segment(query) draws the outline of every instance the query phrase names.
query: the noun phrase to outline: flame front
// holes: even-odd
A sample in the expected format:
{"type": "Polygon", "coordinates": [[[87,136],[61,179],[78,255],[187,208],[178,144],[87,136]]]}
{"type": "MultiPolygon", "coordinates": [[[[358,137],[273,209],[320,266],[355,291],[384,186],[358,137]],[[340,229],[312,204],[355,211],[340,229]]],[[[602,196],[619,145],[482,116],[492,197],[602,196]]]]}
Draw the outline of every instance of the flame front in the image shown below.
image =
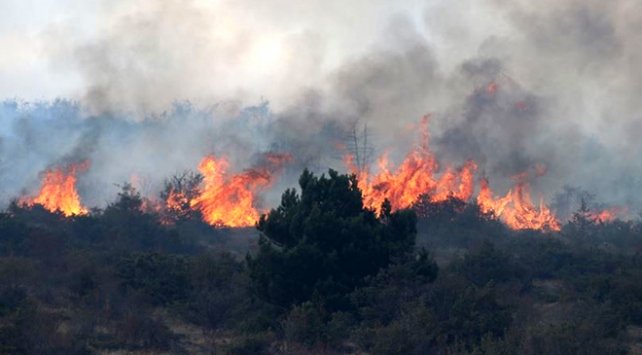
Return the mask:
{"type": "Polygon", "coordinates": [[[501,197],[495,198],[493,192],[488,185],[487,180],[483,179],[480,184],[480,192],[477,197],[477,202],[483,213],[492,213],[506,223],[508,227],[518,230],[527,229],[559,231],[561,226],[553,212],[540,200],[539,208],[532,203],[530,196],[530,189],[528,184],[524,178],[519,178],[514,188],[509,191],[505,196],[501,197]]]}
{"type": "Polygon", "coordinates": [[[81,215],[89,212],[81,203],[76,187],[77,178],[76,175],[78,171],[86,169],[86,164],[79,164],[73,165],[66,169],[58,168],[45,171],[45,172],[39,193],[36,197],[23,199],[22,202],[30,206],[37,204],[41,205],[46,209],[52,212],[60,211],[66,216],[81,215]]]}
{"type": "MultiPolygon", "coordinates": [[[[396,170],[391,171],[388,160],[385,154],[378,161],[378,173],[373,175],[364,169],[358,169],[353,162],[353,157],[349,155],[345,157],[345,162],[351,172],[357,175],[359,187],[363,194],[364,206],[378,211],[385,199],[389,200],[394,209],[410,208],[417,202],[420,196],[427,196],[431,202],[441,202],[453,197],[465,201],[470,200],[474,193],[477,164],[470,160],[457,169],[447,165],[441,173],[437,160],[429,148],[429,137],[428,124],[429,116],[425,116],[421,122],[421,143],[410,152],[396,170]]],[[[513,229],[529,229],[560,230],[560,225],[555,215],[543,202],[537,208],[531,201],[529,187],[524,174],[518,176],[516,186],[503,197],[495,197],[486,180],[480,181],[480,190],[476,200],[482,211],[486,213],[492,213],[513,229]]],[[[535,168],[537,175],[545,174],[545,167],[538,164],[535,168]]],[[[488,91],[494,91],[494,87],[488,91]]]]}
{"type": "MultiPolygon", "coordinates": [[[[272,183],[274,170],[290,159],[289,155],[270,154],[265,156],[266,165],[258,168],[249,169],[234,175],[228,175],[229,162],[224,158],[217,158],[213,156],[205,157],[199,165],[199,171],[204,176],[203,185],[200,195],[189,202],[191,207],[199,210],[202,214],[205,221],[211,225],[234,227],[246,227],[255,225],[259,218],[260,214],[256,207],[257,193],[266,188],[272,183]]],[[[167,202],[169,206],[185,203],[183,196],[170,195],[167,202]]]]}
{"type": "Polygon", "coordinates": [[[439,169],[437,161],[428,147],[429,134],[428,129],[428,115],[421,120],[421,132],[422,140],[421,144],[410,152],[395,171],[390,171],[388,157],[384,154],[378,161],[379,172],[371,176],[368,171],[356,169],[352,156],[346,156],[345,161],[350,171],[357,175],[359,187],[363,194],[365,206],[378,211],[385,199],[389,200],[395,209],[409,208],[416,202],[419,196],[424,195],[429,196],[431,202],[440,202],[452,197],[466,201],[472,196],[474,187],[474,176],[477,166],[473,161],[469,161],[459,168],[455,169],[449,166],[445,168],[441,176],[437,176],[439,169]]]}

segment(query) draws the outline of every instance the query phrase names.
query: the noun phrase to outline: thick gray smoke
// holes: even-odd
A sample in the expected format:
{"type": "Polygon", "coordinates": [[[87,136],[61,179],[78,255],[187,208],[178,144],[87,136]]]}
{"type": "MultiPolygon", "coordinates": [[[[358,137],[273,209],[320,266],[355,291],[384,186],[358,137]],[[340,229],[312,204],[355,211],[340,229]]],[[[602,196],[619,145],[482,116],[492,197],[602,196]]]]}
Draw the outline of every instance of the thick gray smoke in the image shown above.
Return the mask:
{"type": "MultiPolygon", "coordinates": [[[[70,160],[90,159],[92,168],[80,178],[82,199],[89,205],[103,205],[116,192],[113,184],[137,178],[153,195],[160,190],[163,179],[183,169],[194,169],[205,154],[229,155],[238,169],[250,166],[262,151],[288,151],[295,156],[279,186],[293,185],[302,166],[321,171],[329,167],[342,168],[341,158],[352,129],[367,126],[375,155],[388,151],[397,162],[416,141],[416,121],[431,112],[431,145],[442,162],[460,163],[473,158],[498,192],[508,189],[513,175],[546,167],[546,175],[531,180],[536,192],[550,199],[566,185],[583,187],[604,203],[630,206],[634,212],[642,206],[642,159],[638,137],[642,132],[642,72],[637,68],[642,61],[642,4],[635,0],[597,1],[562,0],[528,1],[382,1],[309,1],[294,5],[289,1],[264,2],[245,0],[232,2],[180,1],[118,1],[97,7],[96,34],[82,37],[71,24],[57,26],[45,50],[53,69],[80,78],[77,90],[69,96],[77,102],[62,101],[39,104],[4,104],[0,113],[0,173],[2,202],[35,190],[40,171],[70,160]]],[[[268,194],[268,201],[279,193],[268,194]]]]}

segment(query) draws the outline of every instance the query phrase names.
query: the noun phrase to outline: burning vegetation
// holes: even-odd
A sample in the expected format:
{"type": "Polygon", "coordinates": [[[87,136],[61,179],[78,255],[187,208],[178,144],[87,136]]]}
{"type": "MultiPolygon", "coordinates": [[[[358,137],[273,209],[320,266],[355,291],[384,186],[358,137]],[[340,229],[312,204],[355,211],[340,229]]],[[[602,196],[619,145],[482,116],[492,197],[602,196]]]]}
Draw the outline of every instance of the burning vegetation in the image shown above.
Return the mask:
{"type": "Polygon", "coordinates": [[[596,223],[605,223],[614,221],[618,217],[626,214],[626,209],[621,207],[611,207],[602,210],[594,211],[590,211],[586,212],[587,218],[591,220],[596,223]]]}
{"type": "Polygon", "coordinates": [[[208,156],[203,158],[198,167],[199,175],[184,175],[180,177],[175,177],[173,182],[169,182],[163,195],[167,209],[179,215],[185,215],[198,211],[207,223],[214,226],[241,227],[247,227],[255,225],[261,213],[257,208],[257,201],[259,193],[270,186],[274,181],[275,175],[292,157],[288,154],[276,154],[272,153],[264,155],[261,163],[254,167],[235,174],[229,173],[230,161],[224,157],[208,156]]]}
{"type": "Polygon", "coordinates": [[[0,182],[0,354],[152,354],[157,353],[282,354],[642,354],[642,172],[641,117],[642,1],[510,1],[303,1],[285,6],[263,1],[92,1],[93,6],[68,6],[52,0],[39,1],[39,13],[26,1],[4,1],[0,7],[10,24],[0,31],[0,79],[0,182]],[[359,16],[335,16],[331,9],[359,16]]]}
{"type": "MultiPolygon", "coordinates": [[[[420,140],[397,167],[393,169],[386,153],[378,158],[376,172],[370,172],[370,166],[350,153],[343,158],[348,170],[357,177],[357,184],[362,193],[364,206],[380,213],[382,206],[387,199],[393,211],[417,207],[421,203],[441,203],[452,199],[476,203],[482,212],[500,220],[513,230],[526,230],[561,231],[561,221],[541,197],[538,204],[533,203],[529,183],[530,174],[526,172],[513,176],[514,185],[505,195],[495,195],[486,177],[476,178],[478,164],[470,159],[460,166],[442,165],[430,148],[429,116],[424,116],[419,124],[420,140]]],[[[234,173],[228,157],[211,155],[203,158],[198,166],[198,173],[186,172],[175,176],[166,182],[160,200],[146,198],[142,208],[151,209],[164,215],[163,222],[170,224],[178,221],[196,217],[213,226],[248,227],[255,225],[264,211],[261,207],[261,194],[271,187],[282,168],[294,158],[291,154],[265,153],[253,167],[234,173]]],[[[59,211],[66,216],[88,214],[87,208],[83,206],[76,188],[77,174],[89,168],[89,162],[50,169],[44,172],[38,196],[21,198],[21,203],[30,206],[38,203],[51,212],[59,211]]],[[[586,218],[598,223],[610,222],[623,212],[619,207],[585,212],[586,218]]],[[[538,164],[533,167],[535,177],[546,174],[546,165],[538,164]]]]}
{"type": "Polygon", "coordinates": [[[548,230],[559,231],[561,227],[557,218],[541,198],[540,200],[539,207],[535,206],[530,197],[530,189],[526,179],[527,174],[521,174],[516,177],[516,185],[504,197],[494,197],[494,192],[489,188],[487,179],[482,179],[480,183],[480,191],[477,197],[477,202],[484,213],[491,213],[499,218],[507,224],[510,228],[518,230],[523,229],[548,230]]]}
{"type": "MultiPolygon", "coordinates": [[[[427,196],[430,202],[441,202],[454,198],[464,201],[470,200],[475,190],[475,173],[478,165],[472,160],[457,168],[447,165],[442,169],[429,147],[429,116],[425,116],[420,122],[421,143],[409,153],[396,170],[390,170],[388,160],[385,155],[378,160],[379,172],[371,175],[367,169],[358,169],[353,163],[353,158],[350,154],[344,159],[350,170],[358,176],[359,186],[363,193],[365,206],[378,210],[384,201],[388,198],[394,210],[413,207],[420,196],[427,196]]],[[[476,201],[482,211],[493,215],[501,220],[513,230],[529,229],[560,231],[560,223],[552,211],[541,199],[538,207],[531,201],[528,174],[524,173],[515,176],[516,184],[505,196],[496,197],[490,188],[487,179],[482,178],[479,183],[480,187],[476,201]]],[[[539,165],[535,167],[539,176],[545,172],[543,166],[539,165]]]]}
{"type": "Polygon", "coordinates": [[[189,202],[191,207],[199,210],[202,214],[205,221],[211,225],[219,226],[240,227],[253,226],[258,221],[260,214],[256,207],[257,193],[266,188],[272,183],[274,170],[291,158],[287,155],[271,155],[268,159],[269,165],[246,170],[240,173],[232,175],[228,174],[229,162],[224,158],[218,158],[211,156],[204,158],[199,165],[199,171],[204,177],[204,185],[200,194],[189,202]]]}
{"type": "MultiPolygon", "coordinates": [[[[436,204],[423,196],[419,199],[428,212],[418,221],[414,212],[404,209],[392,211],[388,203],[378,213],[365,205],[355,177],[331,171],[319,176],[305,170],[299,179],[299,188],[284,191],[280,205],[258,220],[257,230],[201,228],[199,223],[164,223],[162,210],[144,208],[143,198],[131,184],[124,184],[115,201],[83,218],[67,218],[16,204],[0,214],[0,271],[7,282],[1,285],[0,344],[5,353],[50,353],[49,348],[68,354],[100,352],[203,353],[218,352],[232,354],[266,353],[287,347],[292,351],[275,353],[317,354],[330,352],[338,354],[369,353],[378,354],[479,353],[541,354],[566,353],[622,354],[641,343],[627,334],[642,327],[641,244],[642,222],[601,223],[591,219],[585,204],[556,235],[537,231],[513,231],[501,224],[471,199],[467,202],[452,197],[436,204]],[[212,342],[203,342],[200,334],[213,334],[212,342]]],[[[233,175],[222,159],[211,156],[203,159],[201,173],[178,174],[168,182],[167,196],[179,219],[196,217],[202,210],[192,208],[190,201],[207,204],[205,197],[233,200],[249,190],[253,195],[275,177],[259,174],[256,167],[233,175]]],[[[505,216],[514,200],[527,199],[528,190],[513,190],[495,206],[505,216]]],[[[258,213],[255,201],[246,205],[253,213],[258,213]]],[[[481,188],[492,198],[492,191],[481,188]]]]}
{"type": "Polygon", "coordinates": [[[367,169],[358,169],[352,162],[354,157],[348,156],[344,159],[350,170],[358,176],[359,186],[364,196],[364,204],[368,207],[378,210],[386,199],[391,202],[393,209],[401,209],[413,207],[420,195],[429,195],[432,202],[440,202],[452,197],[467,201],[473,195],[474,181],[474,176],[477,166],[474,162],[470,161],[457,170],[447,165],[442,174],[438,176],[440,169],[438,162],[428,147],[428,115],[421,120],[422,141],[420,146],[410,152],[395,171],[390,171],[389,164],[386,154],[378,159],[379,172],[371,175],[367,169]]]}
{"type": "Polygon", "coordinates": [[[38,195],[34,197],[27,197],[20,200],[21,203],[30,206],[37,204],[52,212],[62,212],[65,216],[82,215],[89,212],[82,204],[76,188],[77,177],[77,173],[88,169],[89,161],[77,164],[72,164],[65,168],[52,168],[44,172],[40,189],[38,195]]]}

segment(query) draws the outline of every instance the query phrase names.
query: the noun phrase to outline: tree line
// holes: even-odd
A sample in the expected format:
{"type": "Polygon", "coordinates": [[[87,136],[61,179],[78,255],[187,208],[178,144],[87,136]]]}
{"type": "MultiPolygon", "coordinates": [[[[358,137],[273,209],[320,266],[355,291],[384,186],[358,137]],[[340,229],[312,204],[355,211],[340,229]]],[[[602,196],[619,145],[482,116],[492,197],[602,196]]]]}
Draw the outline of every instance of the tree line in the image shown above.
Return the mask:
{"type": "MultiPolygon", "coordinates": [[[[211,227],[187,209],[160,213],[144,208],[145,200],[130,185],[124,185],[116,200],[103,209],[70,219],[37,206],[29,207],[13,204],[0,214],[0,353],[85,354],[109,351],[244,354],[327,354],[358,353],[387,354],[623,354],[642,345],[642,226],[637,221],[594,222],[580,208],[559,233],[508,230],[490,214],[482,213],[475,204],[453,199],[434,204],[424,197],[413,209],[393,211],[387,202],[378,214],[364,207],[355,177],[331,171],[320,176],[304,170],[299,180],[299,188],[284,191],[279,206],[262,216],[255,229],[237,230],[211,227]],[[172,223],[166,223],[169,212],[172,223]]],[[[168,183],[167,188],[193,188],[192,175],[168,183]]]]}

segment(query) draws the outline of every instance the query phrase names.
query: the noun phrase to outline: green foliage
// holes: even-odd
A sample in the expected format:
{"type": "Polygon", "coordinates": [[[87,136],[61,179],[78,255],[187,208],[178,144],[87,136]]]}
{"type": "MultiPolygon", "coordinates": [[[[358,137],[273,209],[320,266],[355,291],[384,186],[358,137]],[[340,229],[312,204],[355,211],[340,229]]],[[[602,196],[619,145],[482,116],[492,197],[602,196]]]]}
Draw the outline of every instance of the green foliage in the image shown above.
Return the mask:
{"type": "Polygon", "coordinates": [[[486,239],[491,235],[495,238],[504,238],[508,233],[507,229],[491,214],[483,213],[476,203],[468,203],[453,197],[441,202],[431,202],[429,196],[423,195],[413,207],[419,217],[417,227],[420,233],[417,242],[421,245],[429,245],[433,247],[458,247],[469,248],[486,239]]]}
{"type": "Polygon", "coordinates": [[[127,314],[118,324],[116,335],[120,343],[129,349],[138,349],[169,350],[172,344],[177,338],[165,324],[160,321],[153,318],[148,315],[133,312],[127,314]]]}
{"type": "Polygon", "coordinates": [[[116,201],[112,203],[106,208],[105,212],[106,216],[112,214],[116,215],[120,214],[129,216],[132,215],[140,215],[144,213],[143,208],[142,210],[143,201],[139,192],[129,183],[126,183],[121,186],[121,190],[118,194],[116,201]]]}
{"type": "Polygon", "coordinates": [[[489,284],[481,288],[470,286],[466,287],[463,292],[453,297],[452,301],[441,299],[442,304],[449,306],[443,310],[447,311],[440,315],[443,323],[444,333],[449,341],[461,342],[472,345],[478,343],[485,336],[489,334],[494,337],[501,337],[510,324],[511,320],[510,311],[504,306],[500,305],[497,301],[494,289],[489,284]]]}
{"type": "Polygon", "coordinates": [[[145,212],[142,207],[143,201],[138,191],[128,184],[122,185],[122,191],[118,193],[118,197],[116,201],[108,205],[101,216],[106,226],[105,237],[118,241],[117,247],[127,247],[132,246],[136,248],[145,247],[149,247],[157,243],[157,239],[165,237],[165,234],[160,227],[156,216],[150,214],[145,212]]]}
{"type": "Polygon", "coordinates": [[[235,355],[256,355],[269,354],[270,345],[274,339],[271,333],[257,333],[255,334],[241,336],[239,339],[235,339],[232,343],[226,346],[225,351],[226,354],[235,355]]]}
{"type": "Polygon", "coordinates": [[[248,282],[243,263],[235,259],[229,254],[223,254],[215,257],[208,255],[201,256],[192,261],[190,265],[190,291],[184,306],[184,311],[188,320],[212,329],[217,329],[227,326],[237,325],[242,322],[248,306],[244,301],[249,299],[247,292],[248,282]]]}
{"type": "Polygon", "coordinates": [[[187,296],[191,286],[189,279],[187,262],[183,257],[152,253],[150,254],[136,254],[122,259],[118,266],[118,276],[122,281],[122,286],[136,290],[140,290],[146,294],[154,304],[166,305],[178,301],[184,300],[187,296]]]}
{"type": "Polygon", "coordinates": [[[530,337],[521,345],[522,353],[529,354],[543,354],[560,355],[569,354],[603,355],[627,354],[626,348],[616,341],[604,340],[604,335],[597,332],[592,324],[584,323],[574,323],[565,323],[558,325],[541,325],[534,328],[530,333],[530,337]]]}
{"type": "Polygon", "coordinates": [[[258,227],[263,236],[259,239],[256,231],[215,229],[191,217],[179,217],[167,225],[163,216],[144,208],[146,201],[128,184],[105,210],[94,209],[87,215],[68,218],[38,206],[29,207],[13,204],[0,214],[0,354],[79,354],[108,352],[177,353],[220,351],[231,354],[298,353],[449,354],[622,354],[640,344],[634,333],[642,324],[642,224],[636,221],[596,223],[580,210],[560,233],[508,230],[474,204],[454,199],[433,204],[426,196],[413,208],[420,215],[418,248],[415,244],[415,215],[408,211],[393,212],[390,203],[383,204],[380,215],[364,208],[354,178],[334,172],[318,177],[306,171],[301,177],[301,191],[287,190],[279,207],[263,217],[258,227]]]}
{"type": "Polygon", "coordinates": [[[280,206],[261,218],[258,228],[262,233],[259,252],[254,256],[248,256],[248,265],[256,294],[264,300],[285,307],[316,298],[327,304],[332,309],[344,308],[346,303],[343,297],[363,282],[365,276],[372,275],[395,259],[404,257],[413,249],[416,219],[412,211],[401,211],[393,213],[388,210],[378,217],[373,212],[364,208],[355,177],[342,175],[330,170],[328,176],[317,177],[305,170],[299,181],[301,192],[300,196],[293,190],[288,190],[283,194],[280,206]]]}
{"type": "Polygon", "coordinates": [[[483,286],[492,281],[497,282],[504,282],[519,275],[518,266],[512,263],[509,257],[501,251],[496,249],[492,243],[485,240],[478,249],[466,254],[463,260],[454,263],[453,266],[457,271],[465,276],[467,280],[478,286],[483,286]]]}
{"type": "Polygon", "coordinates": [[[308,346],[312,346],[319,343],[325,342],[325,318],[324,314],[325,310],[319,309],[319,305],[316,305],[310,302],[306,302],[294,307],[288,314],[283,322],[284,335],[286,340],[303,344],[308,346]]]}
{"type": "Polygon", "coordinates": [[[0,245],[0,255],[5,255],[24,254],[25,250],[25,241],[27,237],[28,230],[26,224],[12,217],[11,213],[0,213],[0,235],[2,239],[2,243],[0,245]]]}
{"type": "Polygon", "coordinates": [[[88,354],[89,352],[82,340],[60,332],[61,317],[57,314],[44,310],[29,298],[24,289],[16,288],[5,288],[0,291],[0,307],[1,311],[0,334],[0,353],[13,354],[88,354]]]}
{"type": "Polygon", "coordinates": [[[361,346],[377,354],[420,354],[431,353],[434,349],[436,338],[438,334],[438,324],[434,312],[420,300],[409,301],[398,304],[399,308],[399,313],[392,318],[389,322],[383,323],[374,322],[357,329],[355,337],[361,346]]]}
{"type": "Polygon", "coordinates": [[[0,289],[0,316],[5,316],[9,314],[17,312],[19,308],[25,306],[27,303],[27,297],[26,292],[24,288],[16,287],[8,287],[0,289]]]}
{"type": "Polygon", "coordinates": [[[553,277],[559,273],[561,269],[571,264],[573,259],[573,255],[568,245],[559,239],[555,239],[545,235],[539,235],[537,236],[527,236],[508,239],[502,243],[503,249],[519,256],[518,266],[520,272],[524,274],[523,279],[548,279],[553,277]]]}

